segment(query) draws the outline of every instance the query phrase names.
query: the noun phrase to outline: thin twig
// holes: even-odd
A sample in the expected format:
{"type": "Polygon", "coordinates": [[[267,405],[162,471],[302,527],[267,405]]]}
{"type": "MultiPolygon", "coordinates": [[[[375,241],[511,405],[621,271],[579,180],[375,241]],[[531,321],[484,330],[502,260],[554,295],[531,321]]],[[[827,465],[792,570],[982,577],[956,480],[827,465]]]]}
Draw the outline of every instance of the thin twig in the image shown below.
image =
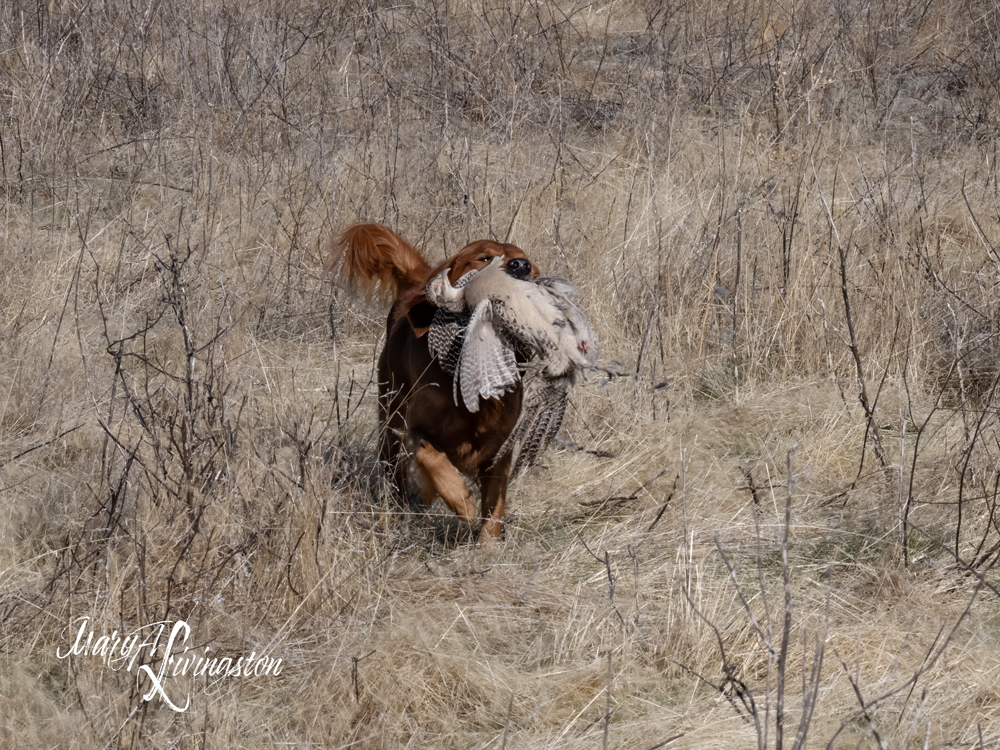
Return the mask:
{"type": "Polygon", "coordinates": [[[34,451],[48,446],[60,439],[82,427],[84,425],[81,423],[46,441],[39,443],[28,448],[7,459],[0,461],[0,469],[8,464],[34,451]]]}

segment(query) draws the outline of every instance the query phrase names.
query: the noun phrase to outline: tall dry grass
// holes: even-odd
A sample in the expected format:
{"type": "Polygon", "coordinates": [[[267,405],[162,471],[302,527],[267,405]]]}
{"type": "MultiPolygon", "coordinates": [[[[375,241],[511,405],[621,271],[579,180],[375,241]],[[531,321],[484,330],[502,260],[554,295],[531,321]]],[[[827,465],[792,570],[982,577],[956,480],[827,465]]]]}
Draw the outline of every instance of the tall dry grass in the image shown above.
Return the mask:
{"type": "Polygon", "coordinates": [[[996,8],[955,0],[918,3],[416,2],[411,3],[12,1],[0,7],[0,494],[0,745],[15,747],[617,747],[994,746],[1000,739],[997,630],[998,346],[1000,31],[996,8]],[[377,461],[373,372],[385,310],[348,296],[320,274],[325,239],[354,219],[386,222],[437,260],[481,236],[517,242],[547,271],[573,279],[619,378],[592,378],[577,388],[560,443],[512,489],[506,539],[492,546],[447,541],[447,511],[412,519],[393,511],[377,461]],[[191,707],[180,713],[147,694],[160,661],[150,649],[130,671],[82,654],[63,659],[83,616],[96,637],[183,619],[197,653],[281,658],[279,676],[177,679],[168,683],[191,707]]]}

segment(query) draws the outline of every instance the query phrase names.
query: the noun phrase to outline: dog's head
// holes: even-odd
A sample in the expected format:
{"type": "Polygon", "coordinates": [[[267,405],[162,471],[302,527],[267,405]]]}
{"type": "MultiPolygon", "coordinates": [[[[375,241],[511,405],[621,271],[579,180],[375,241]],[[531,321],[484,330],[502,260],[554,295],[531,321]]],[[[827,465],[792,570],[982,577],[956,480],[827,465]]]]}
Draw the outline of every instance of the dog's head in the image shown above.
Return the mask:
{"type": "Polygon", "coordinates": [[[471,270],[485,268],[495,257],[502,256],[506,258],[505,269],[510,276],[524,280],[537,278],[540,272],[520,248],[514,245],[486,240],[479,240],[468,245],[438,269],[450,268],[449,280],[453,285],[464,275],[471,270]]]}
{"type": "MultiPolygon", "coordinates": [[[[515,278],[523,280],[535,280],[541,273],[520,248],[512,244],[500,243],[489,240],[479,240],[468,245],[457,254],[432,270],[427,277],[428,281],[447,269],[449,281],[453,286],[464,275],[470,271],[484,268],[496,257],[505,257],[504,266],[507,273],[515,278]]],[[[425,299],[424,288],[413,288],[404,294],[397,305],[396,317],[406,316],[414,333],[418,338],[424,336],[430,326],[437,308],[425,299]]]]}

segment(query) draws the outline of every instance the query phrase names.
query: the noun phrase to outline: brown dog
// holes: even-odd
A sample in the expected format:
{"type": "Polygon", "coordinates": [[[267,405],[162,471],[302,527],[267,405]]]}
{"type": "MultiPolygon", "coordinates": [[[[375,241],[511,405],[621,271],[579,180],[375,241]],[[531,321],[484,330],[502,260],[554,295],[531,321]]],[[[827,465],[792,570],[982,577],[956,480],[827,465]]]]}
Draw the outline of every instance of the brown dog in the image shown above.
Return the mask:
{"type": "Polygon", "coordinates": [[[509,453],[494,464],[494,458],[516,424],[521,411],[523,391],[520,383],[501,397],[481,401],[475,414],[453,396],[453,379],[428,351],[427,334],[436,308],[425,299],[427,282],[447,268],[453,284],[469,270],[485,268],[495,256],[504,256],[507,273],[519,279],[537,278],[538,271],[521,249],[513,245],[484,240],[472,243],[434,269],[421,253],[387,227],[377,224],[353,224],[334,240],[325,267],[352,287],[372,293],[377,290],[396,299],[388,315],[386,342],[378,363],[381,432],[380,455],[392,471],[400,502],[406,503],[411,479],[422,502],[427,506],[439,495],[460,518],[471,523],[475,518],[475,509],[463,473],[478,480],[481,492],[481,514],[484,532],[492,537],[501,535],[511,458],[509,453]]]}

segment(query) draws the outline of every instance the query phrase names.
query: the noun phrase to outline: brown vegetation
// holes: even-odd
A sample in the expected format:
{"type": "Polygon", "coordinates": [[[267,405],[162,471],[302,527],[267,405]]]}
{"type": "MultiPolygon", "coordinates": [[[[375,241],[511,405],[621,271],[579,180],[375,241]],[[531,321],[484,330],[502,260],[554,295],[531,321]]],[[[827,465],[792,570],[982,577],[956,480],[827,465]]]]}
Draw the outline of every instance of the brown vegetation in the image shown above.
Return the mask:
{"type": "Polygon", "coordinates": [[[0,642],[0,745],[14,747],[785,747],[988,747],[1000,741],[998,607],[1000,278],[1000,18],[995,7],[961,0],[767,3],[612,2],[232,2],[13,0],[0,5],[0,642]],[[322,274],[324,240],[355,219],[391,225],[438,263],[474,238],[515,242],[546,270],[577,283],[609,363],[627,375],[578,385],[558,445],[509,491],[506,540],[479,545],[441,541],[449,512],[414,518],[394,512],[378,462],[374,367],[385,316],[341,291],[322,274]],[[281,674],[172,682],[192,703],[183,714],[145,696],[151,677],[82,656],[61,659],[80,616],[100,635],[183,618],[200,653],[281,658],[281,674]]]}

